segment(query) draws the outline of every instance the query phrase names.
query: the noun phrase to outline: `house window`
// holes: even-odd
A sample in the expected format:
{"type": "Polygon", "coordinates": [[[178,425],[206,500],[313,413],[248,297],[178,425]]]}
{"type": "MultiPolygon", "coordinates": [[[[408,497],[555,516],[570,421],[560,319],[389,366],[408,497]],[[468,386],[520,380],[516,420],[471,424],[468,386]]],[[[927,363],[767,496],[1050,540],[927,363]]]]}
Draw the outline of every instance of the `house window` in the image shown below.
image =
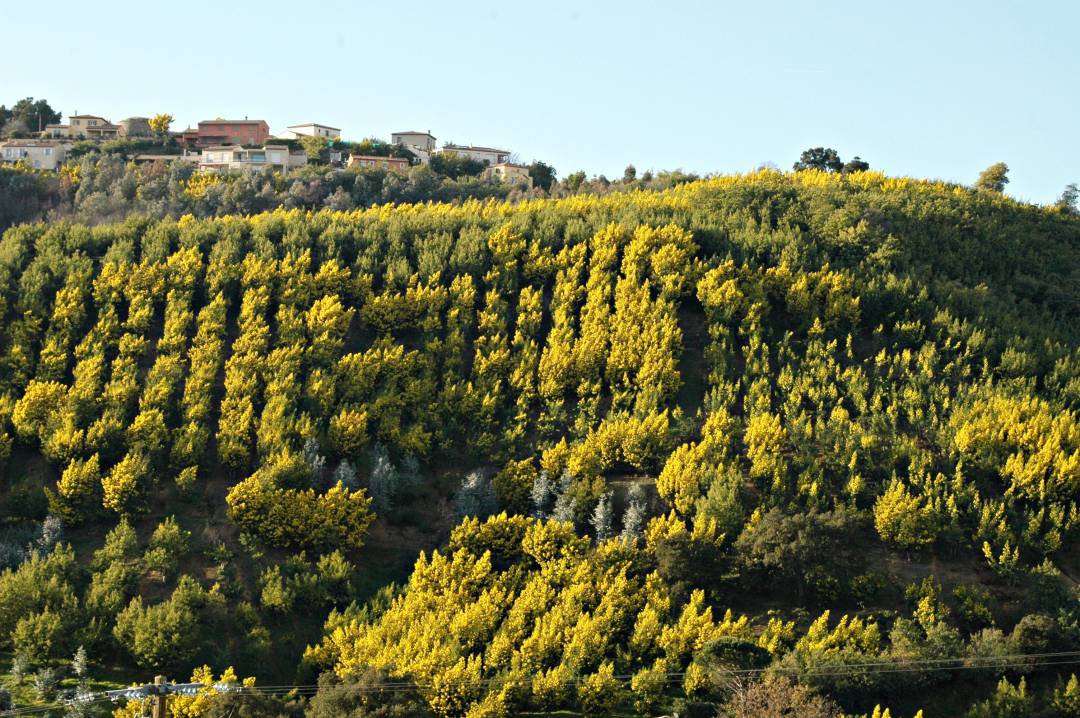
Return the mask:
{"type": "Polygon", "coordinates": [[[45,148],[44,151],[44,155],[47,156],[51,156],[52,152],[52,148],[45,148]]]}
{"type": "Polygon", "coordinates": [[[40,169],[40,161],[35,159],[34,161],[33,159],[33,165],[35,169],[40,169]]]}

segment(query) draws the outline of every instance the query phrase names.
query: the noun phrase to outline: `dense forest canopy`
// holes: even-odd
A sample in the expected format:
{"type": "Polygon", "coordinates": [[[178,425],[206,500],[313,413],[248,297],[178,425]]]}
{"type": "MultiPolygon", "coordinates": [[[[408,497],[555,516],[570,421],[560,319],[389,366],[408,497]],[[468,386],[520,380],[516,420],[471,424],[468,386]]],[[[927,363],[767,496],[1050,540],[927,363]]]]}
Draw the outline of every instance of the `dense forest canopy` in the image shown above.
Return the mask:
{"type": "Polygon", "coordinates": [[[142,214],[94,228],[62,221],[14,226],[0,240],[0,427],[6,543],[0,545],[0,649],[44,667],[82,647],[132,680],[159,671],[210,678],[229,668],[274,684],[322,681],[308,715],[369,715],[390,704],[402,715],[488,716],[570,709],[596,715],[706,706],[768,700],[767,682],[734,688],[721,676],[770,674],[803,686],[775,692],[835,711],[872,714],[936,705],[944,712],[1000,715],[1001,705],[1057,706],[1080,700],[1069,666],[1045,667],[1034,656],[1080,650],[1076,543],[1080,520],[1080,220],[1064,209],[1029,206],[990,190],[855,171],[767,171],[598,196],[382,206],[347,211],[286,209],[246,216],[155,218],[142,214]],[[905,672],[856,670],[874,663],[909,666],[905,672]],[[960,689],[936,698],[937,688],[959,675],[960,689]]]}

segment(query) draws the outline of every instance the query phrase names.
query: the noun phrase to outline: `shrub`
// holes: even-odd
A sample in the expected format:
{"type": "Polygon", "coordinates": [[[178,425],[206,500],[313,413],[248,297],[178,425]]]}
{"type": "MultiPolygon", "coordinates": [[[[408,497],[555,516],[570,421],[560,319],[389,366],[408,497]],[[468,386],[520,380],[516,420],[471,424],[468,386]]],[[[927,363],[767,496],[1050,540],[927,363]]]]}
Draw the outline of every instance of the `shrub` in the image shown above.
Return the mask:
{"type": "Polygon", "coordinates": [[[1049,703],[1051,709],[1061,718],[1080,718],[1080,682],[1075,674],[1071,674],[1067,682],[1057,686],[1051,696],[1049,703]]]}
{"type": "Polygon", "coordinates": [[[577,690],[578,700],[581,710],[586,716],[605,716],[610,715],[621,699],[622,688],[620,682],[614,676],[614,668],[612,663],[606,661],[599,666],[596,673],[589,674],[580,682],[577,690]]]}
{"type": "Polygon", "coordinates": [[[1002,678],[992,696],[985,700],[976,704],[965,714],[965,718],[1028,718],[1031,714],[1033,706],[1032,699],[1027,695],[1025,678],[1021,677],[1019,682],[1015,687],[1006,678],[1002,678]]]}
{"type": "Polygon", "coordinates": [[[63,642],[66,635],[60,616],[45,608],[44,611],[28,615],[20,619],[16,625],[11,637],[12,644],[16,652],[29,657],[33,662],[41,663],[52,657],[59,644],[63,642]]]}
{"type": "Polygon", "coordinates": [[[33,686],[35,694],[39,700],[46,701],[50,701],[55,697],[59,682],[55,669],[48,667],[43,667],[38,669],[33,678],[33,686]]]}

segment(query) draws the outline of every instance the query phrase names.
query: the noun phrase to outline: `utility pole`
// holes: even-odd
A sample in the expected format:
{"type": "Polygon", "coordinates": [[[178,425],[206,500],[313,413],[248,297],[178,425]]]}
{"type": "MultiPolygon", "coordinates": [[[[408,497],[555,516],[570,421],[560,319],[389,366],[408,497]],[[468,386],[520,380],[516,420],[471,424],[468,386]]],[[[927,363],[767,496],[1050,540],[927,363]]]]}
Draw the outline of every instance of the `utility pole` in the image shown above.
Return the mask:
{"type": "Polygon", "coordinates": [[[154,681],[154,689],[155,691],[153,699],[152,718],[167,718],[167,710],[168,692],[164,689],[165,681],[165,677],[161,675],[156,675],[154,681]]]}

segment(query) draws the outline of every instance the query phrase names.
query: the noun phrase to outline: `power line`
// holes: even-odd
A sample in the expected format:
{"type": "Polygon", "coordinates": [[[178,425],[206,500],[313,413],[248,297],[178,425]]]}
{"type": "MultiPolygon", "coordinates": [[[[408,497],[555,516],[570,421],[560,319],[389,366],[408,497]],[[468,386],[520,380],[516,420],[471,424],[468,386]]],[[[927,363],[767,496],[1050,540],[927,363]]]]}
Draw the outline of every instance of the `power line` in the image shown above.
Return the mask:
{"type": "MultiPolygon", "coordinates": [[[[763,668],[720,669],[719,673],[726,676],[752,676],[771,672],[807,678],[833,678],[897,673],[1050,667],[1080,664],[1080,651],[1005,654],[997,656],[966,656],[896,660],[888,659],[842,664],[819,670],[803,670],[796,667],[771,666],[763,668]]],[[[209,690],[222,694],[232,694],[238,697],[265,696],[269,697],[312,696],[325,686],[317,684],[274,685],[248,687],[233,683],[206,684],[202,683],[173,684],[161,682],[110,691],[80,694],[70,699],[41,705],[15,708],[0,714],[4,716],[28,716],[64,708],[74,703],[86,705],[127,700],[153,700],[171,695],[197,695],[209,690]]],[[[375,686],[350,686],[348,690],[360,693],[396,693],[439,688],[465,684],[491,687],[516,682],[531,686],[537,675],[519,677],[509,676],[494,677],[477,680],[464,679],[426,683],[409,680],[388,681],[375,686]]],[[[687,671],[670,671],[655,674],[666,683],[681,681],[687,675],[687,671]]],[[[619,674],[611,677],[623,684],[632,681],[634,674],[619,674]]],[[[584,680],[585,676],[571,676],[567,682],[576,684],[584,680]]],[[[331,688],[342,684],[329,684],[331,688]]]]}

